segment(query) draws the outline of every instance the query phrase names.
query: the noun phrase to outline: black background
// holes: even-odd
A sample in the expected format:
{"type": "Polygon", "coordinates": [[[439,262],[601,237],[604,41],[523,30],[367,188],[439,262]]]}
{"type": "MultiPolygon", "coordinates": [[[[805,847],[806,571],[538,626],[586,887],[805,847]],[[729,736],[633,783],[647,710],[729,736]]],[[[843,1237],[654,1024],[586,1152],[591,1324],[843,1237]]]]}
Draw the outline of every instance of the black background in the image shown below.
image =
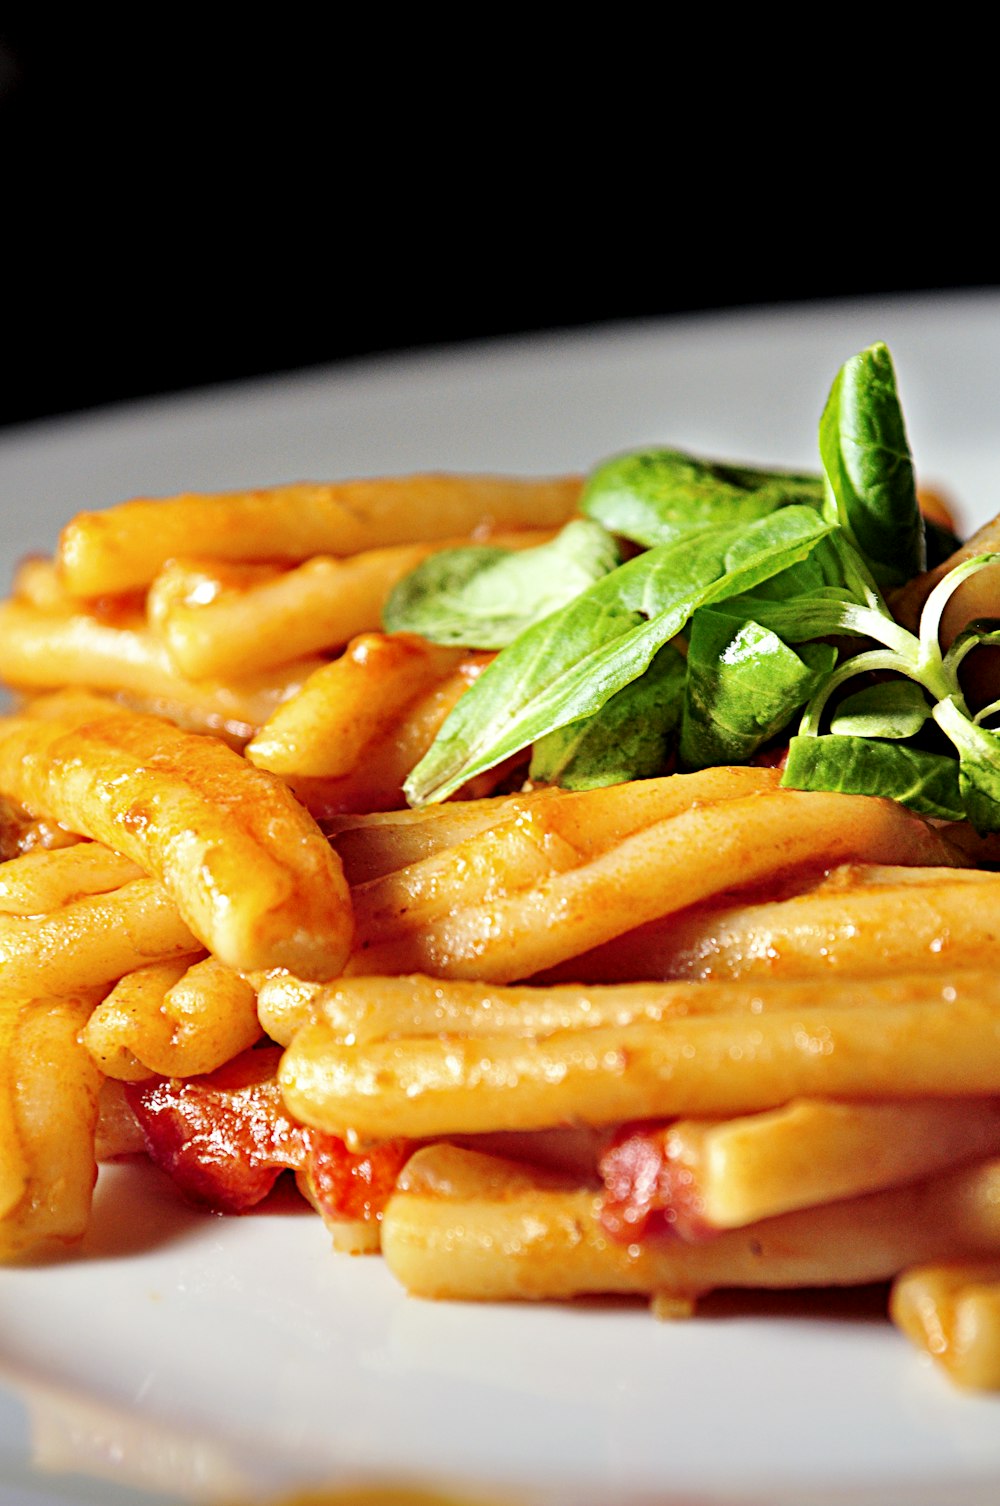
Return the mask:
{"type": "Polygon", "coordinates": [[[363,27],[336,14],[323,34],[287,13],[216,36],[154,11],[137,20],[57,19],[40,6],[21,16],[14,5],[0,21],[0,169],[2,173],[4,302],[0,423],[11,424],[139,396],[409,347],[700,310],[996,283],[992,203],[972,159],[979,134],[961,96],[945,95],[946,59],[939,50],[933,88],[920,88],[892,52],[829,78],[809,66],[761,63],[761,34],[723,36],[714,16],[698,36],[610,34],[542,38],[536,20],[483,12],[430,34],[425,15],[405,26],[382,12],[363,27]]]}

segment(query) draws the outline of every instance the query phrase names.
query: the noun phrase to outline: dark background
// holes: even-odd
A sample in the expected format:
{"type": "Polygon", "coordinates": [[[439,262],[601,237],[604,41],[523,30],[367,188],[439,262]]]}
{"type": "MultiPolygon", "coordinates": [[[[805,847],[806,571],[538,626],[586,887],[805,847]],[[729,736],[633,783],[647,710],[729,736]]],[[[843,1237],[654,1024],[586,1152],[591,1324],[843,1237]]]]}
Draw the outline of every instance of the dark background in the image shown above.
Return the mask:
{"type": "Polygon", "coordinates": [[[138,22],[59,19],[37,6],[22,15],[15,4],[0,19],[0,157],[5,314],[0,349],[0,424],[13,424],[139,396],[416,346],[702,310],[995,284],[997,266],[989,198],[968,195],[970,123],[940,85],[922,96],[894,63],[864,79],[766,71],[746,51],[753,39],[730,36],[710,62],[676,36],[593,36],[574,54],[528,30],[523,15],[500,35],[495,16],[478,37],[376,18],[363,30],[338,20],[322,36],[289,13],[212,38],[155,11],[138,22]]]}

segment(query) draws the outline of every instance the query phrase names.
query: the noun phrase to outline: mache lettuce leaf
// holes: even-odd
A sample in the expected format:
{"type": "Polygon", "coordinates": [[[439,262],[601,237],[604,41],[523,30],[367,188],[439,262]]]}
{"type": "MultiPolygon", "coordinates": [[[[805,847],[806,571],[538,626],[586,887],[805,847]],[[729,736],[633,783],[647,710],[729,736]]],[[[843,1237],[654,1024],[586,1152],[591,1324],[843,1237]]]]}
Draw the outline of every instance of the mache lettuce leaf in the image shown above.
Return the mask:
{"type": "Polygon", "coordinates": [[[880,341],[844,362],[833,384],[820,421],[819,445],[826,481],[828,515],[838,522],[866,561],[882,588],[900,585],[922,571],[926,564],[925,525],[918,505],[914,469],[896,383],[895,371],[888,348],[880,341]]]}
{"type": "Polygon", "coordinates": [[[700,609],[691,620],[688,642],[686,687],[679,743],[679,762],[687,770],[746,761],[781,731],[801,709],[836,663],[837,650],[825,643],[806,643],[796,652],[772,630],[727,609],[728,602],[721,607],[700,609]]]}
{"type": "Polygon", "coordinates": [[[502,649],[529,626],[567,603],[619,565],[622,557],[613,538],[599,523],[589,520],[573,520],[546,544],[520,551],[494,546],[468,546],[434,553],[400,581],[388,597],[381,617],[385,631],[415,633],[434,643],[485,649],[502,649]]]}
{"type": "Polygon", "coordinates": [[[673,751],[683,706],[686,671],[684,655],[670,642],[657,652],[645,673],[611,696],[595,714],[569,723],[533,742],[529,780],[573,790],[591,789],[655,776],[663,772],[673,751]]]}
{"type": "Polygon", "coordinates": [[[960,789],[959,762],[950,756],[917,749],[897,742],[885,742],[870,738],[829,734],[792,737],[782,776],[783,786],[802,790],[825,791],[890,798],[926,816],[947,821],[962,820],[966,814],[966,802],[960,789]]]}
{"type": "Polygon", "coordinates": [[[671,448],[650,448],[613,457],[596,466],[587,479],[580,505],[583,514],[600,522],[607,530],[647,547],[654,547],[711,526],[750,523],[788,505],[824,506],[823,477],[734,465],[710,460],[671,448]]]}
{"type": "Polygon", "coordinates": [[[744,526],[713,527],[636,556],[560,609],[528,629],[498,655],[451,712],[428,753],[414,769],[404,787],[407,799],[414,805],[447,798],[473,776],[499,764],[557,728],[598,711],[611,696],[644,673],[657,652],[683,629],[695,609],[748,589],[806,556],[832,526],[811,509],[791,506],[744,526]]]}

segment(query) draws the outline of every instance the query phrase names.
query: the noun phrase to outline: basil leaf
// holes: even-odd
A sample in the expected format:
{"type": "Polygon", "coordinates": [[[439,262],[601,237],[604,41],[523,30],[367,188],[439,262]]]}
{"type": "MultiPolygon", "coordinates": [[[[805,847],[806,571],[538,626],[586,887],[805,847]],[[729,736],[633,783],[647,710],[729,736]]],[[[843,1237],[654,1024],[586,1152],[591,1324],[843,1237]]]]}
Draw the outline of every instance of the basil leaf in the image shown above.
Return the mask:
{"type": "Polygon", "coordinates": [[[590,789],[654,776],[663,772],[673,748],[682,710],[686,667],[683,655],[670,643],[657,653],[645,673],[609,698],[596,713],[565,725],[534,742],[529,775],[530,780],[576,790],[590,789]]]}
{"type": "Polygon", "coordinates": [[[910,680],[894,680],[867,687],[842,700],[831,720],[830,729],[835,735],[900,740],[917,735],[930,716],[931,710],[921,686],[910,680]]]}
{"type": "Polygon", "coordinates": [[[850,736],[793,736],[781,782],[784,787],[806,790],[829,791],[891,798],[926,816],[953,821],[964,819],[967,810],[960,786],[958,761],[946,755],[917,750],[906,745],[850,736]]]}
{"type": "Polygon", "coordinates": [[[412,632],[436,643],[491,649],[506,647],[526,627],[560,607],[619,565],[621,556],[613,539],[597,522],[577,520],[567,524],[553,540],[524,552],[489,546],[469,546],[432,554],[398,583],[390,594],[383,611],[383,626],[387,632],[412,632]]]}
{"type": "Polygon", "coordinates": [[[790,507],[747,526],[710,529],[638,555],[589,588],[568,605],[529,628],[500,653],[455,705],[430,749],[408,778],[404,792],[412,805],[446,798],[474,775],[489,769],[557,728],[597,711],[609,697],[645,672],[655,653],[680,632],[697,607],[745,590],[806,556],[831,526],[810,509],[790,507]]]}
{"type": "Polygon", "coordinates": [[[900,585],[925,569],[926,551],[924,523],[918,507],[913,467],[890,354],[885,344],[876,343],[846,362],[835,380],[822,415],[819,430],[820,454],[827,481],[827,515],[839,522],[870,565],[877,582],[884,588],[900,585]]]}
{"type": "Polygon", "coordinates": [[[588,477],[580,504],[582,513],[601,522],[608,530],[650,548],[706,527],[754,521],[790,504],[823,506],[824,491],[821,477],[737,466],[705,460],[678,450],[658,447],[618,456],[601,463],[588,477]]]}
{"type": "Polygon", "coordinates": [[[756,622],[732,616],[727,606],[721,610],[704,608],[695,613],[691,623],[688,646],[688,672],[679,750],[680,764],[689,769],[744,762],[784,727],[797,709],[801,708],[836,664],[837,649],[823,644],[806,644],[798,654],[772,631],[756,622]]]}

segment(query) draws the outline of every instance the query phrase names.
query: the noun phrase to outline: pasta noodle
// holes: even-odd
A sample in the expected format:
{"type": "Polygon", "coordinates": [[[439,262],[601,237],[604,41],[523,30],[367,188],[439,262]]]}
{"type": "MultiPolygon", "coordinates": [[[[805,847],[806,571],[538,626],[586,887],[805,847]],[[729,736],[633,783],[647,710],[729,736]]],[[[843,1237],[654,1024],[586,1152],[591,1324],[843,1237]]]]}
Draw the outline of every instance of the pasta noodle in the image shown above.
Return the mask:
{"type": "Polygon", "coordinates": [[[0,1004],[0,1256],[18,1256],[37,1247],[70,1242],[84,1233],[89,1216],[91,1195],[97,1172],[94,1147],[100,1074],[78,1037],[96,999],[70,993],[26,1000],[4,996],[0,1004]]]}
{"type": "Polygon", "coordinates": [[[322,554],[351,555],[369,549],[495,530],[557,527],[575,512],[581,489],[580,478],[530,479],[442,474],[355,480],[330,484],[297,484],[253,492],[181,496],[165,500],[135,499],[104,512],[79,514],[63,531],[56,556],[68,592],[85,600],[147,587],[167,561],[184,556],[240,561],[268,560],[303,561],[322,554]]]}
{"type": "Polygon", "coordinates": [[[534,824],[544,830],[529,838],[549,864],[534,884],[507,881],[502,869],[511,860],[505,847],[516,846],[515,868],[523,859],[525,823],[514,821],[498,832],[501,870],[481,900],[467,887],[469,862],[464,852],[451,870],[456,876],[449,894],[432,884],[433,912],[418,897],[424,879],[419,865],[379,881],[357,898],[356,966],[370,972],[422,971],[453,977],[476,977],[498,982],[528,977],[648,922],[673,914],[730,888],[734,871],[747,883],[765,883],[804,865],[832,865],[859,858],[874,862],[948,863],[948,843],[899,805],[863,797],[818,794],[771,788],[765,802],[758,792],[728,800],[698,803],[631,833],[606,850],[591,854],[564,840],[553,863],[550,857],[559,834],[545,828],[546,806],[534,824]],[[693,850],[701,855],[697,866],[690,863],[693,850]]]}
{"type": "Polygon", "coordinates": [[[37,703],[23,716],[9,718],[0,731],[0,779],[11,796],[124,853],[161,880],[194,933],[224,961],[237,968],[297,965],[308,976],[333,976],[343,964],[351,931],[349,899],[338,862],[319,832],[281,784],[253,768],[221,742],[187,734],[149,715],[128,715],[89,696],[58,696],[37,703]]]}
{"type": "MultiPolygon", "coordinates": [[[[913,1180],[964,1162],[1000,1153],[1000,1103],[992,1099],[965,1098],[870,1102],[801,1098],[769,1111],[726,1119],[677,1119],[658,1132],[664,1161],[657,1201],[672,1210],[677,1223],[687,1211],[693,1235],[742,1226],[800,1207],[815,1206],[913,1180]]],[[[615,1210],[615,1172],[624,1170],[625,1209],[632,1185],[631,1140],[625,1138],[626,1153],[612,1152],[604,1219],[615,1210]]],[[[618,1233],[635,1233],[635,1226],[624,1221],[618,1233]]]]}
{"type": "Polygon", "coordinates": [[[87,895],[45,913],[25,917],[0,915],[0,964],[3,968],[4,990],[27,996],[41,989],[56,993],[112,983],[117,976],[154,959],[164,960],[191,952],[199,944],[161,884],[143,876],[105,893],[87,895]]]}
{"type": "Polygon", "coordinates": [[[958,1384],[974,1390],[1000,1390],[1000,1261],[980,1262],[960,1260],[916,1266],[906,1270],[894,1281],[889,1308],[896,1323],[919,1347],[934,1355],[958,1384]]]}
{"type": "MultiPolygon", "coordinates": [[[[98,1159],[144,1151],[189,1195],[222,1209],[251,1208],[290,1172],[342,1250],[377,1251],[410,1293],[457,1300],[564,1299],[597,1292],[644,1296],[661,1316],[688,1313],[712,1289],[887,1283],[894,1323],[966,1388],[1000,1390],[1000,877],[989,839],[952,814],[921,813],[878,795],[789,788],[768,758],[561,788],[538,780],[530,743],[469,776],[446,802],[408,808],[407,783],[451,713],[490,672],[498,651],[382,629],[386,596],[411,570],[471,541],[530,551],[579,513],[582,481],[440,474],[127,502],[70,520],[51,560],[24,561],[0,610],[0,673],[19,699],[0,724],[0,1252],[15,1259],[85,1232],[98,1159]]],[[[994,599],[988,571],[944,621],[947,638],[994,599]]],[[[899,622],[914,624],[943,567],[897,591],[899,622]]]]}
{"type": "Polygon", "coordinates": [[[592,982],[626,981],[637,976],[663,978],[764,978],[779,970],[783,977],[815,975],[819,962],[822,971],[873,974],[903,970],[917,963],[933,969],[953,967],[956,956],[974,956],[984,963],[994,957],[1000,940],[994,918],[1000,882],[997,873],[966,869],[850,864],[838,865],[811,887],[785,897],[740,904],[705,902],[680,915],[652,923],[548,971],[546,982],[573,976],[592,982]]]}
{"type": "Polygon", "coordinates": [[[254,990],[247,980],[212,957],[195,957],[140,967],[122,977],[94,1012],[82,1036],[87,1048],[109,1078],[138,1081],[153,1074],[171,1077],[190,1077],[212,1072],[253,1045],[261,1036],[254,990]]]}
{"type": "Polygon", "coordinates": [[[99,843],[81,841],[52,852],[37,850],[9,860],[0,869],[0,911],[23,916],[49,913],[85,895],[103,894],[142,877],[143,870],[132,861],[99,843]]]}
{"type": "Polygon", "coordinates": [[[432,743],[433,737],[462,693],[488,663],[491,656],[435,646],[402,633],[393,637],[372,633],[354,638],[341,657],[319,669],[271,715],[245,749],[247,759],[256,767],[281,776],[311,811],[320,816],[401,803],[404,777],[432,743]]]}
{"type": "MultiPolygon", "coordinates": [[[[372,549],[342,558],[317,554],[295,569],[281,570],[269,565],[230,565],[175,559],[167,562],[151,584],[146,603],[147,617],[179,673],[192,678],[240,677],[248,661],[259,670],[287,664],[296,658],[343,647],[352,639],[380,628],[383,603],[392,587],[432,552],[469,543],[467,536],[450,540],[372,549]]],[[[493,534],[479,540],[506,549],[532,548],[552,536],[540,529],[493,534]]]]}
{"type": "Polygon", "coordinates": [[[383,1255],[407,1288],[425,1296],[469,1300],[564,1298],[599,1291],[623,1294],[666,1292],[690,1299],[721,1287],[789,1287],[864,1284],[885,1279],[909,1265],[954,1258],[970,1247],[994,1254],[1000,1245],[997,1192],[1000,1167],[993,1161],[907,1186],[778,1216],[695,1244],[681,1239],[624,1243],[610,1238],[601,1224],[598,1194],[523,1166],[454,1146],[422,1149],[411,1159],[385,1214],[382,1238],[383,1255]]]}
{"type": "Polygon", "coordinates": [[[276,670],[254,671],[227,681],[187,678],[177,669],[139,611],[127,606],[110,617],[86,611],[70,601],[49,608],[15,598],[0,604],[0,676],[14,689],[34,694],[68,686],[111,694],[135,708],[159,713],[194,731],[218,733],[237,745],[245,743],[289,695],[294,693],[322,662],[316,657],[287,661],[276,670]]]}
{"type": "MultiPolygon", "coordinates": [[[[810,1008],[794,984],[775,985],[762,997],[758,990],[724,983],[690,985],[708,997],[706,1013],[599,1023],[521,1038],[502,1034],[395,1036],[359,1046],[342,1041],[319,1020],[298,1031],[283,1060],[282,1079],[285,1101],[302,1118],[358,1144],[397,1133],[420,1139],[495,1128],[524,1130],[568,1123],[606,1124],[671,1115],[734,1115],[769,1108],[803,1094],[838,1097],[922,1096],[931,1093],[990,1094],[1000,1085],[1000,1033],[995,1025],[1000,996],[993,973],[955,973],[947,983],[920,972],[825,991],[810,1008]]],[[[600,1019],[602,1001],[592,992],[584,1001],[600,1019]]]]}

